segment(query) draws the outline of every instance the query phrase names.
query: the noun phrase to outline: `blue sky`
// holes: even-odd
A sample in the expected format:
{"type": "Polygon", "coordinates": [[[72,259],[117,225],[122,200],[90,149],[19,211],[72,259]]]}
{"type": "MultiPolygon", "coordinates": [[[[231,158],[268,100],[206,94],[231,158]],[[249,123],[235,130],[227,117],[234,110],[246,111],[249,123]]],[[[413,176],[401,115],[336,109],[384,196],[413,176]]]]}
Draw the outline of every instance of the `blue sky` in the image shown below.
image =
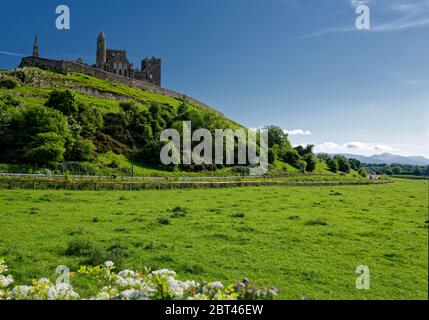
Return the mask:
{"type": "Polygon", "coordinates": [[[288,130],[293,144],[315,143],[317,151],[369,154],[388,152],[404,155],[429,155],[429,0],[322,0],[132,0],[78,1],[17,1],[2,2],[0,13],[0,68],[14,68],[20,62],[20,55],[30,55],[34,33],[39,34],[41,56],[57,59],[75,59],[81,55],[87,63],[94,63],[96,37],[100,31],[105,31],[109,48],[127,49],[129,58],[137,67],[144,56],[160,56],[163,60],[163,86],[191,95],[224,112],[226,116],[254,129],[271,123],[288,130]],[[367,4],[371,11],[371,31],[359,31],[354,28],[356,16],[355,7],[361,3],[367,4]],[[71,12],[71,30],[61,32],[55,28],[55,7],[61,4],[69,5],[71,12]]]}

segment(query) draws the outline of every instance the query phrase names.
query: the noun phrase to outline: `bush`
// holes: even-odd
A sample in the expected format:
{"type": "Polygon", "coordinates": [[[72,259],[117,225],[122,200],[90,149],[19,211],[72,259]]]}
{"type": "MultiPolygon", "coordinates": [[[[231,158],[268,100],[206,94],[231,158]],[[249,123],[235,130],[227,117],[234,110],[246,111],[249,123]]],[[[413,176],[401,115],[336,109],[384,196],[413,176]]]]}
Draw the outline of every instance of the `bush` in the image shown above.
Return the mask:
{"type": "Polygon", "coordinates": [[[165,225],[169,225],[171,223],[170,221],[167,217],[163,216],[161,218],[160,216],[157,220],[159,224],[165,225]]]}
{"type": "Polygon", "coordinates": [[[270,148],[268,151],[268,162],[269,164],[273,164],[277,158],[277,155],[274,150],[270,148]]]}
{"type": "Polygon", "coordinates": [[[327,165],[330,171],[333,171],[331,172],[336,173],[338,170],[338,164],[336,160],[334,159],[329,159],[327,163],[327,165]]]}
{"type": "Polygon", "coordinates": [[[109,168],[113,168],[114,169],[119,168],[120,164],[118,160],[115,159],[111,161],[108,166],[109,168]]]}
{"type": "Polygon", "coordinates": [[[304,156],[304,161],[306,162],[306,166],[305,170],[308,172],[313,172],[316,168],[317,159],[316,158],[313,154],[309,153],[304,156]]]}
{"type": "Polygon", "coordinates": [[[358,172],[360,176],[365,177],[369,176],[368,175],[368,171],[364,168],[360,168],[358,172]]]}
{"type": "Polygon", "coordinates": [[[48,101],[45,104],[45,106],[59,111],[68,116],[72,116],[77,115],[79,110],[79,106],[75,100],[75,96],[73,92],[69,90],[61,91],[55,90],[50,93],[48,101]]]}
{"type": "Polygon", "coordinates": [[[172,218],[185,217],[188,212],[188,209],[183,207],[177,206],[171,211],[173,211],[172,218]]]}
{"type": "Polygon", "coordinates": [[[66,156],[67,160],[74,161],[90,161],[94,159],[95,153],[95,147],[91,140],[85,140],[81,138],[78,138],[74,143],[70,150],[67,152],[66,156]]]}
{"type": "Polygon", "coordinates": [[[8,78],[0,80],[0,88],[9,89],[16,89],[14,88],[18,87],[19,83],[16,79],[12,78],[8,78]]]}
{"type": "Polygon", "coordinates": [[[338,155],[333,158],[336,160],[338,164],[338,170],[345,173],[349,173],[351,169],[351,167],[349,161],[344,156],[338,155]]]}
{"type": "MultiPolygon", "coordinates": [[[[97,292],[95,296],[86,297],[85,300],[200,300],[272,300],[279,291],[275,288],[255,288],[247,278],[225,287],[220,281],[199,283],[193,280],[183,281],[177,279],[174,271],[165,269],[153,271],[145,270],[141,271],[123,270],[117,273],[113,261],[107,261],[102,264],[93,267],[87,266],[82,266],[74,274],[74,279],[82,277],[94,284],[94,288],[97,292]]],[[[3,275],[8,269],[3,259],[0,259],[0,300],[81,300],[79,293],[74,291],[73,287],[67,283],[54,284],[49,280],[44,278],[24,286],[13,286],[14,280],[12,275],[3,275]]],[[[191,267],[192,272],[203,269],[196,267],[191,267]]]]}
{"type": "Polygon", "coordinates": [[[30,149],[25,153],[24,158],[31,163],[42,164],[48,164],[57,163],[63,160],[63,156],[66,150],[64,146],[64,139],[59,135],[53,132],[47,133],[40,133],[36,135],[35,141],[30,149]]]}

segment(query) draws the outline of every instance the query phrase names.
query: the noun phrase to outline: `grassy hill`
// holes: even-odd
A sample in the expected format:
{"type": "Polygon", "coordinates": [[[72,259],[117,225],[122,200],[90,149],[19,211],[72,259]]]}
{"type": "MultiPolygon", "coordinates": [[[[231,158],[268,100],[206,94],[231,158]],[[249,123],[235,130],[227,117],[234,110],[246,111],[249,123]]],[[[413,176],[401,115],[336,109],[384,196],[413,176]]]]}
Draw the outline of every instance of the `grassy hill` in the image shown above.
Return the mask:
{"type": "MultiPolygon", "coordinates": [[[[79,73],[64,74],[36,68],[25,68],[17,71],[0,71],[0,80],[11,79],[14,84],[7,88],[0,86],[0,112],[12,104],[15,109],[44,108],[52,93],[59,90],[69,90],[74,94],[75,103],[95,108],[104,119],[104,127],[98,128],[93,132],[80,124],[78,136],[95,145],[94,156],[89,159],[78,159],[71,165],[66,165],[65,171],[74,174],[109,175],[128,176],[133,171],[134,175],[142,176],[213,175],[234,175],[243,173],[243,168],[238,167],[204,168],[200,170],[183,170],[183,168],[162,168],[154,161],[147,160],[144,153],[150,151],[142,151],[135,156],[129,137],[122,131],[118,133],[121,129],[124,112],[122,104],[131,102],[136,111],[149,116],[153,116],[153,105],[157,106],[160,113],[155,119],[174,126],[182,120],[190,120],[198,127],[203,127],[212,130],[216,128],[229,128],[234,130],[243,127],[235,122],[226,118],[219,112],[193,104],[183,100],[83,74],[79,73]],[[180,119],[184,103],[186,107],[186,119],[180,119]],[[105,123],[110,121],[109,129],[105,123]]],[[[38,164],[31,166],[8,162],[8,164],[0,164],[0,171],[29,173],[38,172],[44,172],[43,165],[38,164]]],[[[276,160],[270,167],[270,174],[300,173],[301,171],[292,165],[276,160]]],[[[323,161],[316,159],[316,168],[312,173],[319,174],[332,174],[323,161]]],[[[158,131],[163,127],[151,120],[148,124],[154,141],[159,137],[158,131]]],[[[56,170],[58,174],[63,168],[57,165],[56,170]]],[[[12,159],[17,159],[23,154],[11,156],[12,159]]]]}

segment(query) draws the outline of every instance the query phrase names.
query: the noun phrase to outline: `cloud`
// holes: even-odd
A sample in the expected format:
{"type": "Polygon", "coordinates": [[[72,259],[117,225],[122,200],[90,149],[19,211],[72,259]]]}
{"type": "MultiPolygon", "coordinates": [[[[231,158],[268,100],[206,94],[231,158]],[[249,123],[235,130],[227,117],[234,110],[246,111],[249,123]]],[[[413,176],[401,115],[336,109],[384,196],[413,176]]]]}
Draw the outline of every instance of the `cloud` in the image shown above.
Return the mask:
{"type": "Polygon", "coordinates": [[[315,148],[315,152],[320,153],[346,153],[366,155],[370,155],[383,153],[390,152],[399,151],[398,149],[385,145],[379,144],[359,142],[353,141],[355,142],[351,142],[340,144],[333,142],[327,142],[320,144],[316,144],[315,148]]]}
{"type": "Polygon", "coordinates": [[[3,51],[0,50],[0,54],[14,56],[18,56],[22,57],[26,56],[24,54],[16,53],[11,52],[3,51]]]}
{"type": "MultiPolygon", "coordinates": [[[[371,14],[371,27],[369,32],[394,32],[417,28],[429,27],[429,0],[415,0],[404,4],[402,0],[391,0],[389,5],[386,4],[387,1],[363,0],[350,0],[349,3],[352,8],[356,8],[360,5],[365,5],[369,6],[371,14]],[[377,15],[373,14],[377,11],[377,15]]],[[[358,30],[354,27],[354,21],[352,21],[346,26],[342,25],[322,29],[318,31],[303,36],[303,38],[308,38],[320,36],[328,34],[337,33],[354,32],[358,30]]]]}
{"type": "Polygon", "coordinates": [[[361,5],[369,5],[370,3],[370,1],[368,0],[350,0],[350,4],[352,8],[356,8],[361,5]]]}
{"type": "Polygon", "coordinates": [[[313,135],[311,134],[313,133],[308,130],[298,129],[294,129],[296,130],[283,130],[284,132],[285,133],[291,136],[300,135],[313,135]]]}

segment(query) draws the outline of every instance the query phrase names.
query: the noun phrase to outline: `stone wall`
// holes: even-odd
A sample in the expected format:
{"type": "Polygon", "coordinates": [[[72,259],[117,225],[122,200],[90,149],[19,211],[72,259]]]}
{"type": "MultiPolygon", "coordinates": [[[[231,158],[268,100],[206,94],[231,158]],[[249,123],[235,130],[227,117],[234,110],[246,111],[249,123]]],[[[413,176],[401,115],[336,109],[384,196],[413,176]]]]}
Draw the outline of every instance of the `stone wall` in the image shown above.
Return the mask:
{"type": "Polygon", "coordinates": [[[187,98],[189,102],[203,108],[211,110],[223,116],[223,114],[203,103],[191,97],[178,93],[174,91],[157,86],[146,81],[121,76],[82,64],[74,62],[61,60],[54,60],[35,57],[27,57],[22,59],[21,63],[18,67],[37,67],[45,69],[51,68],[63,73],[68,72],[75,72],[84,73],[107,80],[121,83],[125,85],[139,88],[156,93],[162,94],[168,96],[178,99],[182,98],[183,96],[187,98]]]}

